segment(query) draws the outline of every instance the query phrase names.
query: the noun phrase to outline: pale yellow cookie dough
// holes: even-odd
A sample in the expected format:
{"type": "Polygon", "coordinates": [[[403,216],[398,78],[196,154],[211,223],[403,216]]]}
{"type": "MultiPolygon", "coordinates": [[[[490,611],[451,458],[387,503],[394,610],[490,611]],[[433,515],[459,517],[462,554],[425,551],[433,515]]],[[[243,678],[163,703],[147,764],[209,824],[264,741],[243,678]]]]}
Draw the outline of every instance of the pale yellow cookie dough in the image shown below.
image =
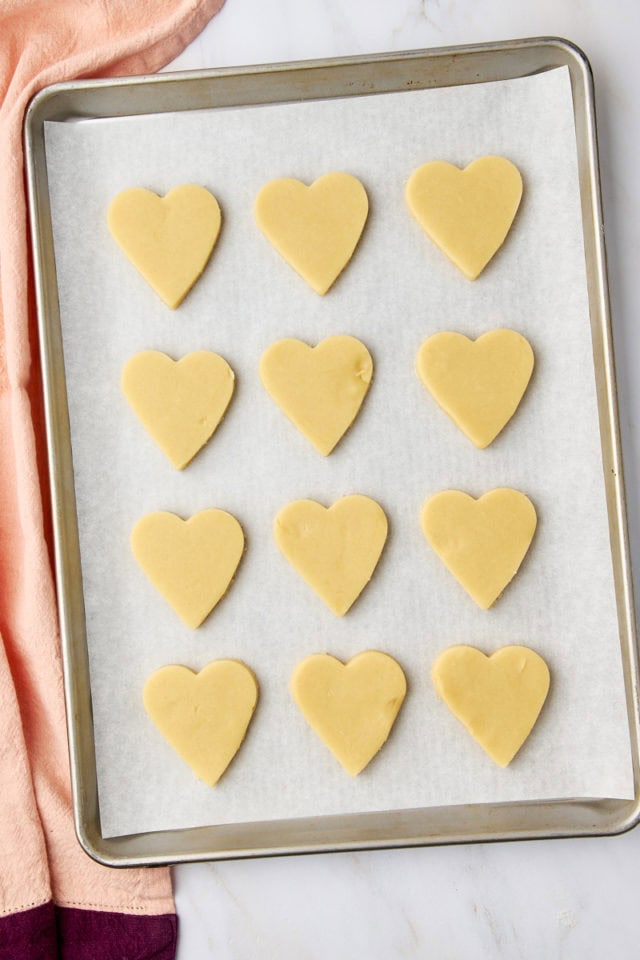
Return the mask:
{"type": "Polygon", "coordinates": [[[288,504],[279,512],[274,522],[274,536],[277,545],[288,561],[314,591],[338,617],[347,612],[372,577],[386,540],[388,527],[386,515],[377,502],[363,495],[350,495],[342,498],[327,508],[312,500],[298,500],[288,504]]]}
{"type": "Polygon", "coordinates": [[[218,236],[221,223],[221,214],[217,199],[207,190],[199,185],[188,184],[175,187],[163,197],[138,186],[124,190],[113,199],[108,210],[108,226],[114,238],[132,263],[167,306],[173,309],[178,306],[204,270],[218,236]]]}
{"type": "Polygon", "coordinates": [[[318,294],[324,295],[350,260],[359,240],[368,215],[368,198],[364,186],[354,177],[342,171],[324,174],[309,186],[294,178],[281,178],[269,182],[260,190],[255,200],[254,213],[257,224],[263,233],[281,255],[318,294]]]}
{"type": "Polygon", "coordinates": [[[449,490],[438,493],[425,502],[421,515],[421,526],[427,541],[460,584],[482,609],[489,609],[517,572],[530,546],[536,527],[537,520],[535,508],[526,495],[514,489],[498,488],[486,493],[477,500],[462,491],[449,490]]]}
{"type": "Polygon", "coordinates": [[[534,366],[533,350],[528,342],[521,334],[509,329],[495,329],[484,334],[474,341],[458,333],[442,331],[431,336],[421,345],[417,359],[417,371],[421,380],[441,407],[478,448],[484,449],[494,440],[515,413],[529,382],[534,366]]]}
{"type": "Polygon", "coordinates": [[[371,356],[363,343],[351,336],[340,335],[327,338],[313,348],[299,340],[290,338],[274,342],[263,354],[260,363],[260,377],[265,388],[287,417],[311,442],[318,451],[325,456],[329,454],[354,421],[367,392],[372,378],[373,364],[371,356]]]}
{"type": "Polygon", "coordinates": [[[158,351],[148,350],[136,354],[129,359],[122,371],[121,386],[128,402],[141,422],[176,469],[182,470],[211,437],[222,419],[233,394],[235,382],[233,370],[223,358],[213,352],[201,351],[188,354],[177,361],[158,351]]]}
{"type": "Polygon", "coordinates": [[[510,229],[519,206],[522,194],[522,178],[516,166],[505,158],[494,156],[486,156],[477,159],[462,170],[452,164],[442,161],[431,161],[414,170],[407,184],[406,201],[412,214],[430,238],[470,280],[475,280],[502,245],[510,229]]]}
{"type": "Polygon", "coordinates": [[[458,645],[449,648],[439,655],[433,666],[432,677],[438,695],[492,759],[502,767],[506,767],[517,753],[531,732],[546,699],[550,683],[549,670],[544,660],[530,648],[517,645],[503,647],[488,657],[472,646],[458,645]]]}
{"type": "Polygon", "coordinates": [[[386,742],[404,699],[406,691],[406,679],[401,667],[393,658],[386,654],[374,651],[366,651],[356,655],[346,664],[328,654],[317,654],[308,657],[298,664],[293,673],[290,686],[293,699],[309,724],[348,773],[354,777],[363,770],[386,742]]]}
{"type": "Polygon", "coordinates": [[[244,535],[239,522],[230,514],[221,509],[205,509],[184,521],[173,513],[163,511],[147,514],[136,523],[131,535],[131,548],[135,558],[151,582],[187,625],[194,630],[200,625],[227,591],[241,558],[244,547],[244,535]]]}
{"type": "Polygon", "coordinates": [[[198,673],[180,665],[164,666],[149,677],[143,690],[143,700],[146,711],[157,728],[172,747],[191,768],[197,777],[212,787],[216,784],[241,746],[257,702],[258,686],[255,676],[247,666],[237,660],[218,660],[210,663],[198,673]]]}

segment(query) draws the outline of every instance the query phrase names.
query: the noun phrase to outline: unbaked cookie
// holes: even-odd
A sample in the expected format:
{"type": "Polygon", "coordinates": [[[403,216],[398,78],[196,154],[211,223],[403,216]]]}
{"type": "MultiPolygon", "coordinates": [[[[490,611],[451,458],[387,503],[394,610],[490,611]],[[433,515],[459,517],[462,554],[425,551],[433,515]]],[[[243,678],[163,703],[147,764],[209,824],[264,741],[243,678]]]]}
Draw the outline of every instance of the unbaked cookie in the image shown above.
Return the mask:
{"type": "Polygon", "coordinates": [[[204,510],[185,520],[170,512],[160,511],[148,514],[138,521],[131,534],[131,548],[135,558],[151,582],[187,625],[194,630],[200,625],[228,590],[244,550],[244,537],[242,529],[236,518],[222,510],[213,508],[204,510]]]}
{"type": "Polygon", "coordinates": [[[351,336],[340,335],[327,338],[313,348],[299,340],[291,338],[280,340],[272,344],[263,354],[260,363],[260,376],[265,389],[287,417],[321,454],[328,456],[356,418],[372,379],[373,363],[370,353],[362,342],[351,336]]]}
{"type": "Polygon", "coordinates": [[[544,660],[530,648],[517,645],[502,647],[489,657],[470,645],[456,645],[445,650],[436,660],[432,669],[432,677],[437,693],[450,709],[493,760],[502,767],[506,767],[517,753],[533,729],[548,693],[550,682],[549,670],[544,660]]]}
{"type": "Polygon", "coordinates": [[[177,470],[182,470],[208,441],[222,420],[234,391],[235,379],[233,370],[223,358],[209,351],[200,351],[188,354],[177,361],[158,351],[148,350],[136,354],[129,359],[122,371],[121,384],[125,397],[140,421],[177,470]]]}
{"type": "Polygon", "coordinates": [[[145,188],[135,187],[124,190],[113,199],[108,210],[108,225],[111,233],[128,258],[167,306],[176,309],[204,270],[217,239],[221,223],[221,212],[216,198],[202,186],[187,184],[175,187],[162,197],[145,188]]]}
{"type": "Polygon", "coordinates": [[[427,541],[460,584],[481,608],[486,610],[493,604],[516,574],[529,548],[536,528],[537,520],[535,508],[526,495],[511,488],[497,488],[486,493],[477,500],[462,491],[449,490],[438,493],[425,502],[421,515],[422,530],[427,541]]]}
{"type": "Polygon", "coordinates": [[[410,211],[428,236],[470,280],[475,280],[502,245],[510,229],[520,203],[523,188],[521,175],[516,166],[507,159],[497,156],[486,156],[477,159],[462,170],[450,163],[442,161],[432,161],[424,164],[413,172],[407,184],[406,199],[410,211]]]}
{"type": "Polygon", "coordinates": [[[401,667],[391,656],[377,651],[367,651],[358,654],[345,664],[333,656],[322,654],[309,656],[297,665],[291,678],[291,692],[295,702],[309,724],[349,774],[355,776],[363,770],[386,742],[406,694],[406,679],[401,667]]]}
{"type": "Polygon", "coordinates": [[[192,769],[197,777],[212,787],[216,784],[240,748],[255,709],[258,697],[258,684],[253,672],[242,662],[230,659],[213,661],[197,673],[182,665],[165,666],[155,672],[146,682],[143,693],[144,706],[155,726],[178,754],[192,769]]]}
{"type": "Polygon", "coordinates": [[[422,345],[418,353],[416,366],[419,377],[441,407],[479,449],[484,449],[493,441],[513,416],[528,385],[534,366],[533,350],[528,342],[521,334],[509,329],[495,329],[484,334],[474,341],[458,333],[442,332],[430,336],[422,345]]]}
{"type": "Polygon", "coordinates": [[[343,616],[356,600],[373,575],[386,540],[388,528],[385,512],[375,500],[361,495],[350,495],[342,498],[327,509],[316,501],[305,499],[292,502],[280,510],[274,521],[274,538],[281,552],[312,589],[337,616],[343,616]]]}
{"type": "Polygon", "coordinates": [[[320,295],[325,294],[349,262],[358,243],[368,215],[368,198],[365,188],[358,179],[344,172],[333,172],[321,176],[309,186],[294,178],[282,178],[270,181],[259,192],[255,200],[254,213],[257,224],[263,233],[290,266],[320,295]]]}

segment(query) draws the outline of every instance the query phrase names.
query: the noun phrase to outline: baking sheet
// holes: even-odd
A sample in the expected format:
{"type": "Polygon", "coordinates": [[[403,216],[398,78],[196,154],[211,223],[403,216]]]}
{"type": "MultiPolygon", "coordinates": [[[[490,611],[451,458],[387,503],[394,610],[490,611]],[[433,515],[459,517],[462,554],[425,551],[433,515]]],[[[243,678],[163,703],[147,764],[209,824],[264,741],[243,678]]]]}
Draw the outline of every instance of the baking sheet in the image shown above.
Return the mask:
{"type": "Polygon", "coordinates": [[[209,824],[451,804],[582,797],[634,797],[599,440],[569,76],[565,68],[532,77],[469,87],[149,117],[46,124],[46,145],[70,411],[91,672],[101,819],[103,836],[209,824]],[[429,159],[447,159],[462,166],[486,152],[506,155],[520,167],[526,185],[523,204],[504,249],[474,285],[465,280],[422,234],[403,204],[404,183],[414,168],[429,159]],[[197,782],[147,719],[140,698],[145,679],[156,667],[176,661],[197,669],[215,657],[240,657],[255,670],[262,688],[259,707],[242,750],[214,791],[197,782]],[[357,779],[349,778],[307,726],[288,697],[288,679],[295,663],[309,653],[327,651],[343,659],[370,647],[395,655],[406,671],[410,691],[388,745],[357,779]],[[432,661],[444,647],[464,641],[488,652],[506,643],[527,643],[544,656],[552,671],[552,692],[534,733],[508,770],[496,768],[436,697],[428,677],[432,661]],[[537,357],[534,378],[515,419],[487,451],[477,451],[436,406],[414,375],[415,354],[423,338],[444,328],[475,336],[497,326],[511,326],[529,337],[537,357]],[[202,183],[217,195],[223,211],[223,231],[209,266],[178,312],[167,311],[122,255],[106,230],[105,209],[117,191],[138,184],[163,193],[181,181],[202,183]],[[476,495],[501,484],[526,491],[537,507],[540,527],[518,577],[491,611],[479,611],[429,549],[417,524],[420,506],[429,494],[452,486],[476,495]],[[354,260],[327,296],[320,299],[283,263],[254,225],[251,209],[256,191],[273,176],[295,176],[307,182],[334,168],[358,175],[368,190],[372,212],[354,260]],[[284,503],[302,496],[328,503],[351,491],[377,498],[389,516],[391,535],[374,579],[345,619],[334,618],[279,555],[271,536],[272,519],[284,503]],[[336,332],[359,336],[373,353],[376,378],[357,422],[329,459],[320,458],[267,398],[257,376],[259,357],[269,343],[288,335],[315,342],[336,332]],[[148,583],[128,551],[129,530],[141,515],[162,508],[186,516],[211,505],[232,511],[244,526],[248,548],[231,591],[197,632],[189,631],[148,583]],[[132,353],[151,347],[176,357],[200,348],[222,353],[237,373],[237,392],[224,422],[209,445],[182,474],[174,471],[137,422],[119,391],[119,370],[132,353]]]}

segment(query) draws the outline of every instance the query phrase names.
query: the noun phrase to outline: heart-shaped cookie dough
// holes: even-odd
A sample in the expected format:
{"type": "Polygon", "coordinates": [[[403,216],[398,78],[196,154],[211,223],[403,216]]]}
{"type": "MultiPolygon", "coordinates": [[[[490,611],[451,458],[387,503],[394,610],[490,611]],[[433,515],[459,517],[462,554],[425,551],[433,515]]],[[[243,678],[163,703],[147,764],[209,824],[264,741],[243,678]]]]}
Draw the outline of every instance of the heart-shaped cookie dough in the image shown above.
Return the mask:
{"type": "Polygon", "coordinates": [[[215,660],[197,673],[182,665],[165,666],[151,675],[144,687],[143,700],[146,711],[161,734],[201,780],[213,788],[225,771],[242,744],[256,705],[258,696],[258,684],[252,671],[239,660],[215,660]]]}
{"type": "Polygon", "coordinates": [[[474,341],[458,333],[444,332],[434,334],[421,345],[417,358],[417,370],[419,377],[441,407],[478,448],[484,449],[494,440],[515,413],[529,382],[534,367],[534,356],[531,346],[521,334],[509,329],[498,329],[487,332],[474,341]]]}
{"type": "Polygon", "coordinates": [[[173,513],[162,511],[151,513],[141,518],[134,527],[131,536],[131,547],[135,558],[154,586],[190,628],[195,629],[200,625],[227,591],[241,558],[244,547],[244,535],[239,522],[230,514],[222,510],[213,508],[201,511],[185,521],[173,513]]]}
{"type": "Polygon", "coordinates": [[[359,240],[368,215],[368,196],[361,182],[347,173],[335,172],[321,176],[309,186],[294,178],[281,178],[269,182],[259,192],[255,201],[254,212],[257,224],[266,237],[289,264],[320,295],[325,294],[350,260],[359,240]]]}
{"type": "Polygon", "coordinates": [[[491,606],[516,574],[528,550],[535,531],[537,520],[535,508],[527,496],[515,489],[497,488],[486,493],[477,500],[462,491],[449,490],[438,493],[425,502],[421,515],[422,530],[427,541],[460,584],[481,608],[486,610],[491,606]]]}
{"type": "Polygon", "coordinates": [[[527,647],[516,645],[503,647],[488,657],[472,646],[456,645],[442,652],[433,665],[432,676],[436,691],[452,712],[495,762],[504,768],[508,765],[528,737],[538,717],[546,698],[550,682],[549,670],[543,658],[527,647]]]}
{"type": "Polygon", "coordinates": [[[113,199],[108,210],[108,226],[113,236],[129,259],[167,306],[173,309],[179,305],[204,270],[218,236],[221,223],[221,214],[217,200],[209,191],[199,185],[188,184],[178,186],[162,197],[145,188],[137,187],[124,190],[113,199]]]}
{"type": "Polygon", "coordinates": [[[291,678],[291,692],[295,702],[309,724],[349,774],[355,776],[363,770],[386,742],[404,699],[406,691],[406,678],[399,664],[389,655],[375,651],[366,651],[355,655],[346,665],[333,656],[322,654],[309,656],[297,665],[291,678]]]}
{"type": "Polygon", "coordinates": [[[287,417],[311,442],[318,451],[325,456],[329,454],[356,418],[372,379],[373,363],[371,356],[363,343],[351,336],[341,335],[327,338],[313,348],[299,340],[290,338],[275,342],[263,353],[260,364],[260,377],[265,388],[287,417]]]}
{"type": "Polygon", "coordinates": [[[222,419],[232,396],[235,383],[234,371],[223,358],[212,352],[200,351],[189,354],[177,361],[158,351],[148,350],[136,354],[126,364],[122,372],[121,385],[127,400],[141,422],[175,467],[181,471],[211,437],[222,419]]]}
{"type": "Polygon", "coordinates": [[[428,236],[470,280],[475,280],[502,245],[510,229],[519,206],[522,194],[522,178],[516,166],[505,158],[494,156],[486,156],[477,159],[462,170],[452,164],[442,161],[434,161],[424,164],[413,172],[407,184],[406,198],[409,209],[428,236]]]}
{"type": "Polygon", "coordinates": [[[274,522],[274,536],[277,545],[285,557],[314,591],[338,617],[347,612],[372,577],[386,540],[388,528],[386,515],[378,503],[370,498],[360,495],[350,495],[342,498],[327,508],[312,500],[297,500],[285,506],[277,515],[274,522]]]}

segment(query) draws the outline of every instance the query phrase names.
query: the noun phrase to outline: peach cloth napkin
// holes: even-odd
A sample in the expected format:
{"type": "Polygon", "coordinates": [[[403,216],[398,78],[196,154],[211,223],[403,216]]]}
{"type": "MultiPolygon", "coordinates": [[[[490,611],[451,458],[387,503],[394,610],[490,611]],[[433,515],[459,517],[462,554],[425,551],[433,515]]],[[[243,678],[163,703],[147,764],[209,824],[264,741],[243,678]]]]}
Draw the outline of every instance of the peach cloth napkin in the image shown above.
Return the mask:
{"type": "Polygon", "coordinates": [[[82,77],[102,77],[153,72],[174,58],[201,30],[225,0],[2,0],[0,7],[0,749],[0,957],[130,957],[172,957],[175,949],[175,919],[169,871],[165,869],[116,871],[96,864],[80,849],[73,828],[58,629],[49,550],[47,542],[47,495],[34,302],[30,269],[22,142],[23,117],[30,98],[46,84],[82,77]],[[65,937],[82,911],[81,920],[93,913],[165,918],[164,946],[141,948],[113,943],[113,954],[95,945],[105,937],[98,921],[94,934],[87,932],[91,924],[75,926],[68,942],[86,939],[85,950],[65,949],[65,937]],[[37,907],[56,919],[58,941],[55,954],[47,937],[30,952],[20,952],[20,926],[9,922],[19,914],[21,923],[37,907]]]}

